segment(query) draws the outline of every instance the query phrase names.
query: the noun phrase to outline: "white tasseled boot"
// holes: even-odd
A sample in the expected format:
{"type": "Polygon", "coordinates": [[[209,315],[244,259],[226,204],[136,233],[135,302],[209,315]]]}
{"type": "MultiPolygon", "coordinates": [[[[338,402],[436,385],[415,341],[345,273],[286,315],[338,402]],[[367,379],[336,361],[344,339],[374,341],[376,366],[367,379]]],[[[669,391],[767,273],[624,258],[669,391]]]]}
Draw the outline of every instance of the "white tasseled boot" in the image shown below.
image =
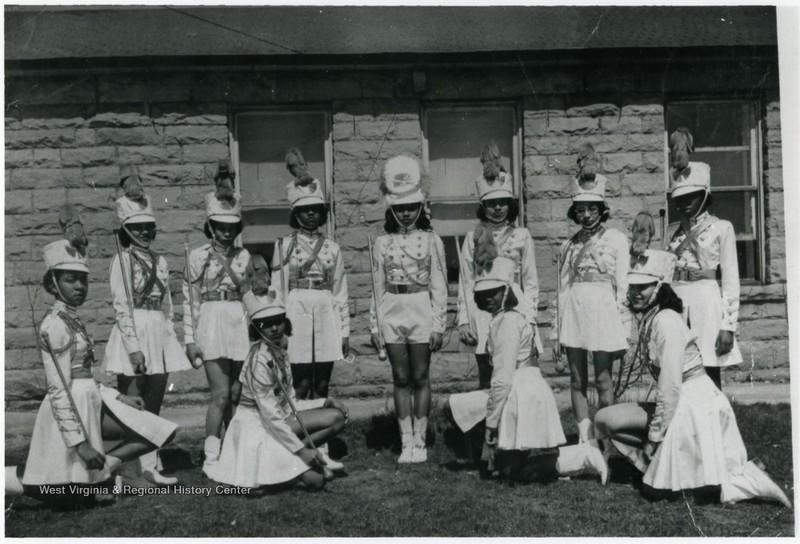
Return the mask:
{"type": "Polygon", "coordinates": [[[579,438],[579,442],[583,443],[588,441],[594,438],[593,425],[592,421],[586,417],[578,423],[579,438]]]}
{"type": "Polygon", "coordinates": [[[205,460],[202,469],[203,473],[209,478],[213,479],[220,454],[221,442],[219,437],[213,436],[209,436],[205,438],[204,447],[205,460]]]}
{"type": "Polygon", "coordinates": [[[178,483],[178,479],[175,477],[164,476],[159,471],[159,467],[158,450],[154,450],[141,456],[140,457],[144,477],[159,485],[174,485],[178,483]]]}
{"type": "Polygon", "coordinates": [[[566,446],[559,448],[559,456],[557,461],[556,468],[560,475],[593,474],[599,475],[601,480],[601,485],[606,485],[608,481],[608,466],[595,440],[590,441],[570,446],[566,446]]]}
{"type": "Polygon", "coordinates": [[[5,497],[19,496],[24,494],[24,487],[17,473],[18,467],[16,466],[7,466],[5,469],[5,497]]]}
{"type": "Polygon", "coordinates": [[[413,449],[411,462],[416,463],[427,462],[426,438],[427,426],[428,417],[418,418],[415,417],[413,425],[413,449]]]}
{"type": "Polygon", "coordinates": [[[411,417],[410,416],[403,419],[398,419],[401,435],[401,441],[402,449],[401,454],[398,459],[398,463],[411,463],[413,454],[413,429],[411,417]]]}
{"type": "Polygon", "coordinates": [[[317,448],[321,455],[326,465],[329,469],[333,471],[337,471],[344,470],[344,466],[343,463],[334,460],[329,457],[329,453],[328,444],[323,444],[317,448]]]}

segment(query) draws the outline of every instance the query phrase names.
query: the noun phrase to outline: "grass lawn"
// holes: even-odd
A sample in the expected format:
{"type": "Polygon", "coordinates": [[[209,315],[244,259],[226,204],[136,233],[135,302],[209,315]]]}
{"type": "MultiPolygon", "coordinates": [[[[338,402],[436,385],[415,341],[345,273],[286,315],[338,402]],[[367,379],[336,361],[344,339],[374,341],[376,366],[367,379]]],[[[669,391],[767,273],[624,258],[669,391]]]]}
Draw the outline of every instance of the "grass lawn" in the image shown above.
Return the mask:
{"type": "MultiPolygon", "coordinates": [[[[474,470],[455,469],[455,455],[444,436],[447,426],[438,412],[432,418],[437,437],[425,465],[396,465],[397,426],[387,415],[352,424],[342,436],[348,450],[345,461],[349,475],[333,481],[321,494],[292,490],[253,497],[216,495],[215,486],[190,461],[202,450],[202,436],[185,433],[169,448],[167,461],[174,459],[179,468],[175,471],[182,485],[211,488],[211,497],[178,494],[139,497],[125,496],[113,505],[72,511],[55,510],[25,497],[6,503],[5,530],[8,537],[187,537],[196,536],[217,537],[480,536],[752,536],[794,536],[793,512],[775,503],[752,501],[734,505],[696,504],[691,498],[651,502],[639,494],[635,477],[622,459],[612,458],[612,483],[602,488],[594,477],[510,487],[495,481],[482,480],[474,470]]],[[[750,457],[760,457],[777,483],[793,494],[790,406],[760,404],[734,407],[750,457]]],[[[25,449],[6,451],[6,465],[24,462],[25,449]]],[[[571,416],[564,415],[565,432],[575,434],[571,416]]]]}

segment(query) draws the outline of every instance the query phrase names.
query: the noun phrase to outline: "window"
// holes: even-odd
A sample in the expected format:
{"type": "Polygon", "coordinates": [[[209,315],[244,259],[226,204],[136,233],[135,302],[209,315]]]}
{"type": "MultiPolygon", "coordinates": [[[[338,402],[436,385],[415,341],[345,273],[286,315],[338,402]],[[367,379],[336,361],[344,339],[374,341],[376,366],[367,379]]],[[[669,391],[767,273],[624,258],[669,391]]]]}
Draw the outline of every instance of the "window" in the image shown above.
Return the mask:
{"type": "MultiPolygon", "coordinates": [[[[763,235],[760,135],[754,103],[747,101],[690,101],[669,103],[666,108],[667,136],[680,126],[688,127],[694,138],[695,150],[690,160],[708,163],[711,168],[711,184],[713,199],[711,210],[713,214],[732,223],[735,231],[740,276],[741,280],[760,281],[763,277],[764,258],[761,250],[763,235]]],[[[668,198],[668,215],[674,222],[678,216],[672,202],[668,198]]]]}
{"type": "MultiPolygon", "coordinates": [[[[331,162],[330,117],[327,111],[296,111],[281,109],[280,111],[262,110],[235,113],[233,117],[233,131],[232,155],[237,167],[242,204],[244,229],[242,240],[244,246],[267,257],[271,256],[274,240],[290,232],[289,221],[290,208],[286,196],[286,185],[294,179],[285,167],[285,154],[290,147],[298,147],[308,164],[310,173],[323,183],[326,199],[332,196],[331,177],[331,162]]],[[[329,236],[333,235],[333,213],[330,213],[327,227],[329,236]]]]}
{"type": "MultiPolygon", "coordinates": [[[[477,218],[475,214],[479,202],[475,182],[482,173],[480,155],[483,145],[493,140],[499,147],[506,170],[513,175],[516,195],[522,195],[520,159],[521,126],[518,107],[513,103],[480,105],[450,104],[430,106],[423,110],[423,158],[431,178],[430,201],[434,228],[444,241],[449,280],[454,285],[458,280],[458,266],[456,246],[456,237],[461,242],[468,231],[474,228],[477,218]]],[[[525,215],[521,208],[520,219],[525,215]]]]}

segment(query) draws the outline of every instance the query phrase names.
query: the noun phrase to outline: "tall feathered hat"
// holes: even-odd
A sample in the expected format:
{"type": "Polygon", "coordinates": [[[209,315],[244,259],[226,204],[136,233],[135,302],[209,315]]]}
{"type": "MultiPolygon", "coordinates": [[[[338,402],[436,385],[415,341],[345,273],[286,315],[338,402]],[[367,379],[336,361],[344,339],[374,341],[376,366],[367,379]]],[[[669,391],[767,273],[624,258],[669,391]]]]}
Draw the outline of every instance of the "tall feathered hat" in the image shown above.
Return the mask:
{"type": "Polygon", "coordinates": [[[235,172],[229,159],[219,159],[214,177],[216,190],[205,195],[206,219],[216,221],[222,223],[237,223],[241,221],[241,203],[235,193],[235,172]]]}
{"type": "Polygon", "coordinates": [[[299,149],[295,148],[290,148],[286,155],[286,167],[295,179],[286,186],[288,199],[292,208],[301,206],[322,205],[326,204],[321,182],[312,176],[308,171],[307,164],[299,149]]]}
{"type": "Polygon", "coordinates": [[[384,166],[380,190],[388,207],[404,204],[422,203],[426,200],[421,188],[422,175],[420,165],[416,158],[408,155],[398,155],[389,159],[384,166]]]}
{"type": "Polygon", "coordinates": [[[643,208],[636,217],[631,227],[632,238],[630,252],[631,255],[640,255],[648,248],[651,240],[655,232],[655,225],[653,217],[646,208],[643,208]]]}
{"type": "Polygon", "coordinates": [[[253,253],[249,262],[246,268],[246,276],[248,280],[250,288],[254,294],[261,296],[268,293],[270,285],[270,269],[264,257],[257,253],[253,253]]]}
{"type": "Polygon", "coordinates": [[[572,186],[572,198],[573,202],[604,202],[605,198],[606,178],[597,172],[598,168],[598,161],[593,146],[589,143],[584,143],[579,149],[577,162],[579,170],[577,176],[573,179],[572,186]]]}
{"type": "Polygon", "coordinates": [[[58,223],[66,239],[57,240],[46,245],[43,250],[43,255],[47,270],[67,270],[83,272],[90,272],[86,263],[86,248],[88,241],[85,235],[81,218],[76,209],[69,204],[65,204],[60,210],[58,223]]]}
{"type": "Polygon", "coordinates": [[[476,276],[474,291],[478,292],[504,286],[510,286],[514,283],[515,269],[515,261],[504,257],[497,257],[492,260],[491,266],[484,268],[484,270],[476,276]]]}
{"type": "Polygon", "coordinates": [[[511,175],[506,172],[501,160],[501,156],[499,148],[495,142],[490,142],[483,146],[481,153],[481,161],[483,168],[483,175],[477,179],[476,186],[480,201],[489,199],[506,198],[513,198],[513,179],[511,175]]]}
{"type": "Polygon", "coordinates": [[[705,163],[688,161],[694,149],[694,144],[692,135],[686,127],[678,127],[670,137],[671,156],[673,167],[670,173],[670,184],[671,194],[673,198],[696,191],[710,191],[710,166],[705,163]]]}
{"type": "Polygon", "coordinates": [[[115,209],[121,224],[155,222],[155,217],[152,208],[150,199],[145,192],[137,169],[132,164],[126,164],[121,167],[120,172],[120,187],[123,194],[116,199],[115,204],[115,209]]]}

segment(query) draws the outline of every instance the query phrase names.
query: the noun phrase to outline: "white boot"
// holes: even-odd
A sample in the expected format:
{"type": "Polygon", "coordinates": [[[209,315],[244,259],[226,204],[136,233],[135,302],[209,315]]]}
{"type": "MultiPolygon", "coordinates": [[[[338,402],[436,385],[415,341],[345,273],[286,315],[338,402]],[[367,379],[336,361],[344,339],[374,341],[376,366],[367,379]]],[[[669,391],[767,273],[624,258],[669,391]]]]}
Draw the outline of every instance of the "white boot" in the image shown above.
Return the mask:
{"type": "Polygon", "coordinates": [[[411,462],[416,463],[427,462],[426,438],[427,424],[428,418],[424,417],[422,418],[414,418],[413,431],[413,449],[411,462]]]}
{"type": "Polygon", "coordinates": [[[334,460],[329,457],[329,453],[328,444],[323,444],[317,448],[325,462],[325,464],[329,469],[333,471],[337,471],[344,470],[344,466],[343,463],[334,460]]]}
{"type": "Polygon", "coordinates": [[[209,436],[205,438],[204,447],[205,460],[202,469],[203,473],[209,478],[213,479],[220,454],[221,442],[219,437],[213,436],[209,436]]]}
{"type": "Polygon", "coordinates": [[[599,474],[602,485],[606,485],[608,481],[608,467],[602,453],[599,448],[595,439],[590,441],[570,446],[566,446],[559,448],[559,455],[556,466],[557,471],[561,475],[590,474],[599,474]]]}
{"type": "Polygon", "coordinates": [[[178,479],[175,477],[164,476],[159,472],[158,467],[159,462],[157,450],[154,450],[141,456],[140,457],[144,477],[159,485],[174,485],[178,483],[178,479]]]}
{"type": "Polygon", "coordinates": [[[413,455],[413,430],[411,416],[398,420],[401,434],[401,441],[402,449],[401,454],[398,459],[398,463],[411,463],[413,455]]]}
{"type": "Polygon", "coordinates": [[[579,438],[579,442],[583,443],[588,441],[594,438],[593,425],[592,421],[586,417],[578,423],[579,438]]]}
{"type": "Polygon", "coordinates": [[[18,466],[7,466],[5,469],[5,497],[24,495],[24,490],[23,485],[17,474],[18,466]]]}

